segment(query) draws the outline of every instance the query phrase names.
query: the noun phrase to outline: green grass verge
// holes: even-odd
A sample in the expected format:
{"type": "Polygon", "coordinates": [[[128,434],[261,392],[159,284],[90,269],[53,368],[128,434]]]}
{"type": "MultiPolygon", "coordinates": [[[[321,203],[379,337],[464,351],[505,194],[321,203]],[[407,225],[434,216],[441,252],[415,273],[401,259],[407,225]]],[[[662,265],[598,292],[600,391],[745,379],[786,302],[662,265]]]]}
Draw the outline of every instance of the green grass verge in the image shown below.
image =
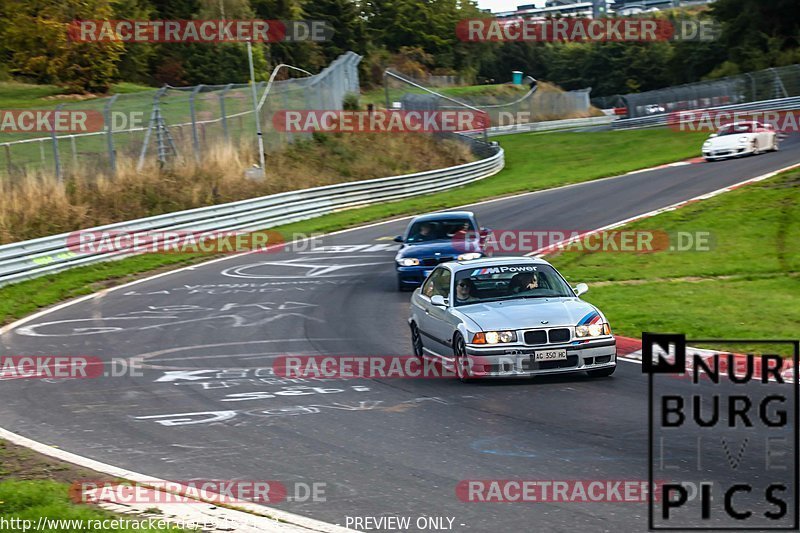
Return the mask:
{"type": "MultiPolygon", "coordinates": [[[[497,138],[506,151],[506,168],[495,176],[451,191],[345,211],[276,228],[285,234],[327,232],[404,214],[412,214],[450,207],[515,193],[545,189],[572,183],[583,182],[694,156],[704,134],[689,134],[656,129],[637,131],[581,133],[555,133],[548,135],[522,134],[497,138]],[[641,150],[640,146],[659,146],[659,151],[641,150]]],[[[142,256],[80,268],[0,288],[0,324],[11,322],[36,310],[70,298],[93,292],[107,285],[104,281],[111,280],[116,284],[132,279],[135,275],[161,268],[201,261],[209,257],[161,255],[142,256]]]]}
{"type": "Polygon", "coordinates": [[[673,235],[677,232],[706,232],[710,234],[708,251],[667,251],[652,253],[591,253],[577,250],[563,252],[548,258],[575,283],[585,281],[592,287],[586,298],[604,311],[618,334],[639,337],[642,331],[674,332],[685,333],[690,338],[797,339],[800,329],[800,171],[791,171],[771,179],[730,192],[628,225],[624,229],[667,231],[673,235]]]}
{"type": "MultiPolygon", "coordinates": [[[[30,84],[12,81],[0,82],[0,109],[11,109],[32,108],[41,106],[49,109],[59,102],[72,100],[55,100],[45,98],[53,96],[67,94],[63,88],[53,85],[30,84]]],[[[154,90],[154,88],[127,82],[122,82],[112,86],[108,94],[127,94],[137,92],[154,90]]]]}
{"type": "Polygon", "coordinates": [[[93,506],[74,504],[69,497],[69,484],[47,480],[24,481],[7,480],[0,482],[0,521],[5,520],[12,530],[17,529],[22,531],[25,524],[30,532],[35,528],[41,517],[49,519],[49,525],[45,522],[43,531],[57,531],[61,533],[78,533],[87,531],[124,532],[134,531],[151,533],[167,531],[181,532],[188,531],[176,527],[171,529],[130,526],[137,517],[116,515],[93,506]],[[74,523],[69,521],[83,521],[82,528],[74,523]],[[117,525],[127,527],[114,527],[113,519],[118,519],[117,525]]]}

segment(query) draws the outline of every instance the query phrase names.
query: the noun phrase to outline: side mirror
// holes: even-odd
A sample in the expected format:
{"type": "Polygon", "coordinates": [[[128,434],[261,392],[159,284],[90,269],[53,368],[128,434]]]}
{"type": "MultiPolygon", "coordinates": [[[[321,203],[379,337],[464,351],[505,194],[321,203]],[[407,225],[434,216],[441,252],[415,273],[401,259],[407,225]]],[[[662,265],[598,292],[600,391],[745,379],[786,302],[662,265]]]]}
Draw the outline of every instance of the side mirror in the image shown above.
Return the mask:
{"type": "Polygon", "coordinates": [[[446,307],[447,305],[447,300],[441,295],[435,295],[431,297],[431,304],[438,307],[446,307]]]}
{"type": "Polygon", "coordinates": [[[575,292],[576,296],[579,296],[589,291],[588,285],[585,283],[580,283],[572,290],[575,292]]]}
{"type": "Polygon", "coordinates": [[[393,241],[395,242],[402,243],[404,242],[402,236],[398,235],[399,236],[394,237],[393,241]]]}

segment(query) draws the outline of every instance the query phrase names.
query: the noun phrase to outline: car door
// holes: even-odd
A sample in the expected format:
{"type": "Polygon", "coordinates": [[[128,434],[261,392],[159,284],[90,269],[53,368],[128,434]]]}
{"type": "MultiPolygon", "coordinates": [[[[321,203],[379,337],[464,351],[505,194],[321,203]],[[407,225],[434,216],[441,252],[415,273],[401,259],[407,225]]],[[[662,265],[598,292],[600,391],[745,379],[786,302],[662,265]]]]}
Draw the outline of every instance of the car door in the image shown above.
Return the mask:
{"type": "Polygon", "coordinates": [[[419,315],[418,327],[423,338],[423,346],[439,354],[447,354],[448,346],[447,341],[445,324],[446,308],[435,306],[430,302],[433,296],[440,295],[447,299],[449,295],[449,287],[451,279],[450,271],[443,267],[437,267],[424,283],[420,292],[420,303],[422,311],[419,315]]]}

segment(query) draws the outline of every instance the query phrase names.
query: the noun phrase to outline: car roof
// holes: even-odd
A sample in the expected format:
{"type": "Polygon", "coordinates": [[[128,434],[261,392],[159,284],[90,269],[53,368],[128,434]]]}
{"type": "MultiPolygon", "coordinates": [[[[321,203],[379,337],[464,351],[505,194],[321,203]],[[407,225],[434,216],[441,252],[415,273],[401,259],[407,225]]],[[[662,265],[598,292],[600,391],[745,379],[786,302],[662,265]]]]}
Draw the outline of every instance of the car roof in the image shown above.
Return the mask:
{"type": "Polygon", "coordinates": [[[722,129],[728,127],[733,126],[754,125],[758,124],[758,122],[756,121],[737,121],[739,122],[734,122],[726,124],[724,124],[719,128],[722,129]]]}
{"type": "Polygon", "coordinates": [[[525,256],[504,256],[506,257],[487,258],[465,261],[455,261],[443,264],[454,270],[458,271],[464,268],[477,268],[493,266],[513,265],[520,264],[532,264],[549,265],[549,262],[540,258],[525,256]]]}
{"type": "Polygon", "coordinates": [[[440,212],[430,213],[426,214],[417,216],[412,219],[409,224],[411,224],[419,221],[432,220],[440,219],[449,217],[474,218],[474,213],[470,211],[444,211],[440,212]]]}

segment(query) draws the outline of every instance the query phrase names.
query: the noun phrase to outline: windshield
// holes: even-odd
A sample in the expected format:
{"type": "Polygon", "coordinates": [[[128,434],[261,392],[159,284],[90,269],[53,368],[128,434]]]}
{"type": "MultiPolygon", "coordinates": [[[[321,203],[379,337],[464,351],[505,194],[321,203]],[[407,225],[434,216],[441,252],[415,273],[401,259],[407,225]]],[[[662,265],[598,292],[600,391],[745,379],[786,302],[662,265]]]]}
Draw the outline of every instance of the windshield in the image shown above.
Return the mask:
{"type": "Polygon", "coordinates": [[[559,297],[575,297],[574,292],[564,281],[554,268],[548,265],[524,265],[504,265],[495,267],[473,268],[462,270],[457,273],[454,300],[456,306],[492,301],[534,298],[559,297]]]}
{"type": "Polygon", "coordinates": [[[417,222],[412,225],[405,240],[406,243],[416,243],[435,240],[452,239],[459,231],[475,231],[475,227],[469,218],[446,218],[448,219],[426,220],[417,222]]]}
{"type": "Polygon", "coordinates": [[[752,133],[752,126],[748,122],[743,124],[734,124],[725,126],[720,129],[717,136],[722,136],[736,134],[752,133]]]}

